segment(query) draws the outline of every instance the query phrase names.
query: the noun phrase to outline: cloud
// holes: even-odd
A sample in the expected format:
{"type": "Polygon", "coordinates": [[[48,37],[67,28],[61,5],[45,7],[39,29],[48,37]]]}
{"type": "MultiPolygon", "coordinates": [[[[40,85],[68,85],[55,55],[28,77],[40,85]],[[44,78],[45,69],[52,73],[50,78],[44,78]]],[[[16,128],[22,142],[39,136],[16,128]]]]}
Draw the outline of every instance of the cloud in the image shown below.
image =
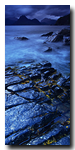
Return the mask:
{"type": "Polygon", "coordinates": [[[66,15],[70,13],[70,5],[5,5],[5,14],[6,18],[9,17],[20,17],[21,15],[25,15],[29,18],[33,19],[34,18],[38,18],[36,19],[40,20],[47,17],[49,18],[53,16],[53,18],[60,18],[58,17],[66,15]]]}
{"type": "Polygon", "coordinates": [[[50,5],[47,10],[48,14],[58,16],[63,16],[70,13],[70,5],[50,5]]]}

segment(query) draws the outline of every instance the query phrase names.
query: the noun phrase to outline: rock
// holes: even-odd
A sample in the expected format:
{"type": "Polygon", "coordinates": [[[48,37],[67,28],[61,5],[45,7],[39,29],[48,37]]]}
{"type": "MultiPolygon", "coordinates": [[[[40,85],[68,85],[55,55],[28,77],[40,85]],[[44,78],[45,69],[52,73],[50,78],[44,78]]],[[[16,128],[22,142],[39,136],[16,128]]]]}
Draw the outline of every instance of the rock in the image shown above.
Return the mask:
{"type": "Polygon", "coordinates": [[[28,40],[28,38],[26,37],[15,37],[15,39],[22,40],[28,40]]]}
{"type": "Polygon", "coordinates": [[[43,42],[43,44],[48,44],[45,42],[43,42]]]}
{"type": "Polygon", "coordinates": [[[38,96],[39,96],[38,92],[33,91],[35,90],[30,89],[24,92],[23,91],[21,92],[17,92],[18,95],[28,100],[35,100],[35,102],[38,96]]]}
{"type": "Polygon", "coordinates": [[[54,89],[55,94],[58,95],[64,92],[62,88],[56,86],[54,89]]]}
{"type": "Polygon", "coordinates": [[[31,106],[31,104],[27,102],[29,101],[25,99],[14,94],[13,95],[11,94],[6,94],[5,97],[5,109],[8,109],[19,105],[26,104],[27,108],[31,109],[28,107],[29,105],[31,106]],[[26,103],[28,103],[28,106],[27,105],[26,103]]]}
{"type": "Polygon", "coordinates": [[[57,80],[63,75],[60,73],[58,74],[56,74],[52,75],[53,80],[57,80]]]}
{"type": "Polygon", "coordinates": [[[49,63],[45,63],[44,62],[43,67],[51,67],[51,63],[47,62],[49,63]]]}
{"type": "Polygon", "coordinates": [[[68,29],[63,29],[58,33],[60,34],[67,37],[68,36],[70,36],[70,30],[68,29]]]}
{"type": "Polygon", "coordinates": [[[19,83],[23,80],[19,77],[17,76],[8,76],[10,77],[6,77],[5,80],[6,87],[13,84],[18,83],[19,83]]]}
{"type": "Polygon", "coordinates": [[[70,81],[63,83],[63,87],[67,88],[65,89],[70,89],[70,81]]]}
{"type": "Polygon", "coordinates": [[[50,76],[55,72],[57,71],[53,68],[50,68],[49,71],[44,72],[44,78],[48,78],[48,76],[50,76]]]}
{"type": "Polygon", "coordinates": [[[31,80],[41,79],[41,74],[34,74],[29,76],[31,80]]]}
{"type": "Polygon", "coordinates": [[[49,87],[47,84],[46,86],[40,87],[41,90],[46,91],[50,88],[49,87]]]}
{"type": "Polygon", "coordinates": [[[52,64],[50,63],[45,63],[45,65],[44,63],[40,69],[40,72],[43,73],[46,71],[49,71],[51,67],[52,64]]]}
{"type": "Polygon", "coordinates": [[[55,33],[54,33],[50,36],[47,38],[48,42],[52,42],[56,37],[58,34],[58,32],[57,32],[55,33]]]}
{"type": "Polygon", "coordinates": [[[42,36],[50,36],[54,33],[53,32],[49,32],[49,33],[41,35],[42,36]]]}
{"type": "Polygon", "coordinates": [[[25,104],[14,107],[10,109],[6,110],[5,114],[6,116],[6,125],[5,123],[6,131],[6,135],[5,133],[6,138],[5,143],[6,145],[10,144],[8,145],[15,145],[20,144],[20,146],[22,142],[25,142],[31,139],[29,138],[34,135],[33,134],[35,135],[35,130],[36,132],[39,127],[43,128],[42,127],[42,124],[46,125],[51,119],[52,121],[53,115],[54,114],[50,114],[47,110],[46,107],[44,110],[44,106],[41,106],[38,104],[35,105],[35,102],[34,104],[32,103],[27,103],[29,104],[25,104]],[[43,115],[46,114],[45,116],[43,115]]]}
{"type": "Polygon", "coordinates": [[[59,42],[63,41],[63,35],[61,34],[57,34],[57,35],[53,40],[52,42],[59,42]]]}
{"type": "Polygon", "coordinates": [[[51,42],[59,42],[63,41],[65,43],[63,44],[70,45],[70,30],[66,29],[62,29],[60,32],[53,33],[52,35],[48,37],[48,41],[51,42]]]}
{"type": "Polygon", "coordinates": [[[29,67],[18,67],[15,71],[10,68],[6,69],[6,79],[5,102],[5,144],[8,145],[52,145],[50,144],[57,145],[66,145],[66,143],[70,144],[70,142],[67,138],[70,134],[70,76],[69,76],[65,78],[60,74],[56,73],[56,70],[53,68],[51,68],[51,63],[47,61],[45,61],[40,64],[33,64],[29,67]],[[15,72],[16,74],[13,73],[15,72]],[[28,76],[27,74],[28,71],[28,76]]]}
{"type": "Polygon", "coordinates": [[[25,84],[21,83],[23,84],[19,84],[8,86],[7,89],[14,92],[21,91],[25,89],[28,89],[32,87],[33,86],[29,84],[31,83],[25,83],[27,84],[23,83],[25,84]]]}
{"type": "Polygon", "coordinates": [[[68,80],[62,77],[60,77],[58,82],[57,83],[58,86],[63,86],[63,84],[68,80]]]}
{"type": "Polygon", "coordinates": [[[49,47],[46,51],[43,52],[51,52],[52,50],[53,49],[49,47]]]}
{"type": "Polygon", "coordinates": [[[61,138],[58,142],[51,144],[52,145],[70,145],[70,136],[66,136],[66,137],[61,138]]]}
{"type": "Polygon", "coordinates": [[[59,80],[61,80],[57,82],[58,87],[59,85],[68,89],[70,89],[70,77],[66,78],[61,77],[59,80]]]}
{"type": "Polygon", "coordinates": [[[63,41],[65,45],[70,45],[70,37],[63,37],[63,41]]]}

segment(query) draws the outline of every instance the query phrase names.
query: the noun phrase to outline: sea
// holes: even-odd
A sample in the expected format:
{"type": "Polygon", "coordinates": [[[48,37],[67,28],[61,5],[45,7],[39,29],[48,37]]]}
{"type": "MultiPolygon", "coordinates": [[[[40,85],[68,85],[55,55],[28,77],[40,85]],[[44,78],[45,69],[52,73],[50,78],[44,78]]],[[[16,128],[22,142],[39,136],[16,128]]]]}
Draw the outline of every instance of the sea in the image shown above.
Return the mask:
{"type": "Polygon", "coordinates": [[[5,67],[12,66],[12,67],[17,66],[17,67],[24,66],[28,67],[29,66],[33,64],[40,63],[48,61],[52,64],[52,68],[53,66],[60,74],[61,72],[63,76],[68,76],[70,73],[70,45],[65,46],[63,42],[50,42],[46,39],[48,39],[48,37],[44,37],[40,35],[45,34],[49,32],[55,32],[53,33],[60,31],[65,28],[70,28],[70,26],[52,26],[48,25],[34,26],[28,26],[24,25],[26,26],[5,26],[5,67]],[[15,38],[18,37],[26,37],[30,40],[19,40],[15,38]],[[47,53],[48,52],[45,52],[49,47],[52,48],[52,51],[47,53]],[[45,42],[47,43],[44,43],[45,42]]]}

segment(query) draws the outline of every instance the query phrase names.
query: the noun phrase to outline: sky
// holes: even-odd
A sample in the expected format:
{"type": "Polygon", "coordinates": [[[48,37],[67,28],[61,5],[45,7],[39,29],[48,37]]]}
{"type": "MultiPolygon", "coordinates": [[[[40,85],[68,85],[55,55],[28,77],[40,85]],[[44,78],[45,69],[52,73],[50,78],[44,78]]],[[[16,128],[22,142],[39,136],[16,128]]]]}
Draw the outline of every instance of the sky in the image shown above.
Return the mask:
{"type": "Polygon", "coordinates": [[[27,18],[32,19],[36,18],[37,19],[40,21],[45,18],[53,19],[57,20],[57,19],[70,13],[70,5],[5,5],[5,17],[8,18],[18,18],[22,15],[25,15],[27,18]]]}

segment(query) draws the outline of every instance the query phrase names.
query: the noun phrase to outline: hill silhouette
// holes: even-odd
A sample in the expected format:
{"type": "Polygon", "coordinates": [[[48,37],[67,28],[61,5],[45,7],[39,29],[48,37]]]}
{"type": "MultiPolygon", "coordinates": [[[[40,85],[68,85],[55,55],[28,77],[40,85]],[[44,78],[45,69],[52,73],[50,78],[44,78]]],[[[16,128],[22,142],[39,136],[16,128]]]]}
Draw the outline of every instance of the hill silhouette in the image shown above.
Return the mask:
{"type": "Polygon", "coordinates": [[[56,21],[55,25],[70,25],[70,14],[67,15],[62,17],[61,17],[56,21]]]}
{"type": "Polygon", "coordinates": [[[32,20],[27,18],[27,17],[23,15],[21,16],[20,17],[14,24],[15,25],[40,25],[41,23],[36,19],[32,19],[32,20]]]}

